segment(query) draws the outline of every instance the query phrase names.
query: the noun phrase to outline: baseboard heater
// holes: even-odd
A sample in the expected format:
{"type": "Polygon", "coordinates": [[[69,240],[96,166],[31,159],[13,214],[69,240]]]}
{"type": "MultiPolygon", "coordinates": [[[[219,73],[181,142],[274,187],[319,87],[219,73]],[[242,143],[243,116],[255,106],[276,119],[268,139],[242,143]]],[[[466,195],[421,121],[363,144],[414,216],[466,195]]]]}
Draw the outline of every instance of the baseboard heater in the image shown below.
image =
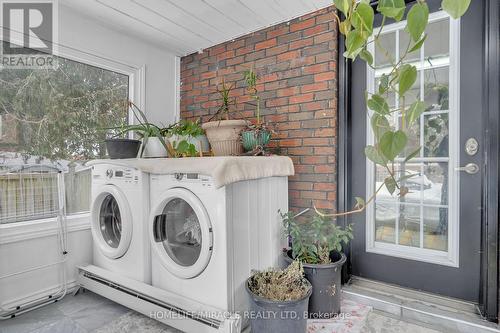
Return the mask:
{"type": "Polygon", "coordinates": [[[188,300],[180,296],[125,277],[93,265],[79,266],[78,283],[82,288],[87,289],[165,324],[187,333],[241,333],[241,317],[236,314],[231,314],[215,308],[188,300]]]}

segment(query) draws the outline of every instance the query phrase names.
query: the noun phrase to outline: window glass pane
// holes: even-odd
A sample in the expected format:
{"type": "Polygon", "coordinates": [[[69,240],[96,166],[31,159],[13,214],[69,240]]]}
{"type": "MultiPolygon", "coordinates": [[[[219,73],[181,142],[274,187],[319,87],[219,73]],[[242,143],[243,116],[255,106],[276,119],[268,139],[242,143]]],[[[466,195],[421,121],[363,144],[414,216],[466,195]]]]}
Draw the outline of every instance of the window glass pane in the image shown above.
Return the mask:
{"type": "MultiPolygon", "coordinates": [[[[400,30],[399,33],[399,58],[403,57],[410,42],[410,35],[403,30],[400,30]]],[[[407,55],[404,62],[407,63],[412,63],[415,65],[419,65],[420,59],[420,55],[421,51],[420,49],[413,52],[407,54],[407,55]]],[[[411,40],[411,44],[410,48],[415,44],[411,40]]]]}
{"type": "Polygon", "coordinates": [[[448,241],[448,207],[433,207],[423,206],[424,230],[424,242],[423,246],[425,248],[443,251],[447,251],[448,241]]]}
{"type": "MultiPolygon", "coordinates": [[[[404,151],[401,155],[400,157],[405,157],[409,155],[415,151],[420,147],[421,147],[420,134],[420,120],[418,120],[413,123],[412,123],[410,127],[405,129],[406,135],[407,133],[408,141],[406,147],[404,151]]],[[[399,117],[399,128],[401,129],[403,124],[402,123],[402,117],[399,117]]]]}
{"type": "Polygon", "coordinates": [[[430,22],[426,30],[427,36],[424,46],[424,56],[426,61],[430,61],[434,60],[441,59],[445,61],[450,61],[447,59],[449,56],[449,45],[450,41],[449,37],[450,33],[449,26],[449,19],[446,19],[438,21],[430,22]]]}
{"type": "Polygon", "coordinates": [[[448,120],[449,116],[447,112],[442,114],[438,114],[424,115],[424,156],[429,157],[449,157],[449,122],[448,120]]]}
{"type": "Polygon", "coordinates": [[[420,247],[420,206],[416,205],[405,205],[403,204],[399,206],[399,244],[409,246],[416,247],[420,247]]]}
{"type": "Polygon", "coordinates": [[[375,240],[380,242],[391,243],[395,244],[395,229],[397,213],[397,205],[394,203],[383,201],[377,201],[375,205],[376,216],[375,227],[375,240]]]}
{"type": "Polygon", "coordinates": [[[423,201],[424,205],[448,205],[448,163],[425,163],[424,168],[424,196],[423,201]]]}
{"type": "Polygon", "coordinates": [[[400,179],[404,175],[406,178],[401,181],[399,185],[406,187],[409,192],[405,195],[399,198],[399,201],[403,203],[419,204],[422,202],[421,195],[422,189],[422,185],[425,181],[422,176],[422,163],[409,162],[407,163],[402,163],[398,165],[398,176],[400,179]]]}
{"type": "Polygon", "coordinates": [[[376,68],[382,68],[390,66],[391,61],[388,59],[395,61],[396,51],[395,53],[396,33],[394,32],[388,33],[382,34],[379,38],[379,42],[382,48],[388,52],[388,58],[386,54],[381,52],[380,48],[375,45],[375,56],[374,63],[376,68]]]}
{"type": "Polygon", "coordinates": [[[449,67],[442,67],[440,68],[433,68],[425,70],[424,75],[424,100],[426,107],[426,111],[445,110],[449,110],[449,67]]]}
{"type": "Polygon", "coordinates": [[[106,134],[103,128],[123,125],[128,121],[127,105],[129,86],[129,76],[60,57],[57,69],[1,69],[0,77],[0,187],[4,192],[0,197],[0,223],[18,220],[47,217],[48,211],[52,217],[57,210],[57,200],[49,199],[57,196],[57,171],[63,171],[66,190],[67,213],[88,212],[90,203],[90,171],[82,166],[85,160],[106,157],[104,142],[106,134]],[[52,180],[51,186],[38,180],[41,173],[52,180]],[[8,176],[9,186],[3,179],[8,176]],[[49,202],[55,203],[56,207],[49,206],[49,202]]]}

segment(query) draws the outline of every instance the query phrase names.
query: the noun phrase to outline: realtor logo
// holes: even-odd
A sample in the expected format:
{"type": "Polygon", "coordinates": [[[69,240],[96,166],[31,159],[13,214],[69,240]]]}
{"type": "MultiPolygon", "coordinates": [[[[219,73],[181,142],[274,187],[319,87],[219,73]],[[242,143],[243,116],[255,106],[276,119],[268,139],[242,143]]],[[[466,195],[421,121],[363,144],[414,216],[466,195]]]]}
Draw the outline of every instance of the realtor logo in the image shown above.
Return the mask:
{"type": "Polygon", "coordinates": [[[12,0],[0,0],[1,22],[3,37],[0,66],[4,68],[40,69],[51,68],[55,67],[55,57],[53,56],[57,42],[57,4],[56,0],[34,0],[30,1],[12,0]]]}

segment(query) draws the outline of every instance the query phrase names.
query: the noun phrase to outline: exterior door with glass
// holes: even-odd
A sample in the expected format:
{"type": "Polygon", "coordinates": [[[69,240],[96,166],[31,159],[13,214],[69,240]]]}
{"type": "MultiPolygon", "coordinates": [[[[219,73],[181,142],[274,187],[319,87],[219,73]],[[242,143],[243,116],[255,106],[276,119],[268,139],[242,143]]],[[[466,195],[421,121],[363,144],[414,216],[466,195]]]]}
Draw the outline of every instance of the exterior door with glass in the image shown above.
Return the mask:
{"type": "MultiPolygon", "coordinates": [[[[432,11],[426,32],[428,36],[422,49],[410,54],[404,61],[418,67],[418,79],[407,96],[406,106],[419,99],[425,103],[426,109],[412,128],[406,155],[422,147],[418,156],[406,163],[404,153],[398,160],[395,167],[401,174],[412,175],[404,185],[410,190],[406,196],[391,195],[384,187],[378,194],[374,204],[369,205],[364,215],[354,216],[351,221],[354,225],[356,237],[352,244],[352,270],[354,275],[477,302],[479,296],[481,233],[481,179],[482,95],[482,66],[483,34],[482,1],[474,1],[466,15],[459,20],[454,20],[438,8],[440,1],[428,1],[432,11]]],[[[373,92],[380,76],[391,68],[386,56],[373,47],[375,68],[367,67],[363,61],[355,61],[352,70],[352,97],[352,114],[352,162],[352,196],[370,197],[387,176],[384,170],[366,159],[362,152],[364,146],[372,142],[373,134],[369,125],[370,117],[363,99],[365,88],[373,92]]],[[[404,21],[384,26],[380,42],[396,62],[406,50],[409,40],[404,21]]],[[[402,120],[395,114],[391,125],[398,129],[402,120]]],[[[400,102],[395,94],[390,101],[394,109],[400,102]]]]}

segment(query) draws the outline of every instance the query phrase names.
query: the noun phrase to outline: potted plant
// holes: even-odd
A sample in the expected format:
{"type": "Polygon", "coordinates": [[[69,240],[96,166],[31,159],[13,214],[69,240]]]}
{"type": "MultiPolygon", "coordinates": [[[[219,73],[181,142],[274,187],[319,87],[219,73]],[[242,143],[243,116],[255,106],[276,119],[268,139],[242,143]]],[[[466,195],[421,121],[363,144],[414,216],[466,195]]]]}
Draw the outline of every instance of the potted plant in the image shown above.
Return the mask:
{"type": "Polygon", "coordinates": [[[173,125],[162,129],[162,132],[169,142],[173,145],[184,140],[190,144],[193,144],[198,152],[209,152],[210,148],[208,140],[203,129],[200,125],[198,121],[185,120],[181,120],[173,125]]]}
{"type": "Polygon", "coordinates": [[[293,261],[286,269],[282,270],[271,269],[253,274],[246,282],[246,289],[250,297],[250,323],[252,332],[295,333],[305,333],[307,328],[307,312],[308,304],[312,291],[311,284],[304,278],[302,265],[297,261],[293,261]]]}
{"type": "Polygon", "coordinates": [[[230,97],[230,93],[234,87],[234,84],[228,86],[223,80],[221,88],[216,89],[221,96],[222,104],[209,122],[203,124],[202,127],[205,131],[215,156],[240,155],[243,151],[243,149],[239,138],[241,132],[247,124],[247,120],[230,120],[229,114],[235,103],[235,99],[230,97]]]}
{"type": "Polygon", "coordinates": [[[115,131],[113,138],[106,140],[106,145],[110,158],[124,158],[147,157],[168,157],[168,147],[164,139],[160,128],[156,125],[149,122],[148,121],[144,113],[133,103],[129,101],[128,105],[138,124],[123,125],[116,127],[107,128],[107,130],[115,131]],[[123,139],[128,132],[134,132],[142,140],[123,139]],[[131,146],[130,140],[137,146],[133,152],[130,148],[125,151],[126,146],[131,146]]]}
{"type": "Polygon", "coordinates": [[[141,144],[141,140],[127,138],[126,135],[128,132],[125,128],[129,125],[122,124],[121,126],[114,128],[107,128],[109,131],[109,138],[105,139],[105,144],[106,148],[109,158],[114,159],[137,158],[141,144]]]}
{"type": "Polygon", "coordinates": [[[260,96],[258,93],[257,87],[258,75],[251,69],[249,69],[244,72],[244,79],[247,87],[246,88],[252,99],[254,100],[256,109],[256,124],[248,124],[241,134],[243,147],[247,151],[264,151],[270,140],[273,131],[272,131],[267,123],[261,121],[260,102],[260,96]]]}
{"type": "Polygon", "coordinates": [[[292,212],[281,213],[283,224],[291,244],[291,249],[285,249],[284,257],[286,262],[290,263],[296,260],[302,263],[306,278],[312,283],[313,291],[309,305],[309,314],[311,318],[320,319],[326,319],[331,318],[340,312],[341,269],[346,260],[346,256],[342,252],[342,245],[346,245],[353,237],[351,225],[343,228],[335,224],[331,219],[317,210],[314,215],[300,218],[308,209],[296,215],[292,212]]]}

